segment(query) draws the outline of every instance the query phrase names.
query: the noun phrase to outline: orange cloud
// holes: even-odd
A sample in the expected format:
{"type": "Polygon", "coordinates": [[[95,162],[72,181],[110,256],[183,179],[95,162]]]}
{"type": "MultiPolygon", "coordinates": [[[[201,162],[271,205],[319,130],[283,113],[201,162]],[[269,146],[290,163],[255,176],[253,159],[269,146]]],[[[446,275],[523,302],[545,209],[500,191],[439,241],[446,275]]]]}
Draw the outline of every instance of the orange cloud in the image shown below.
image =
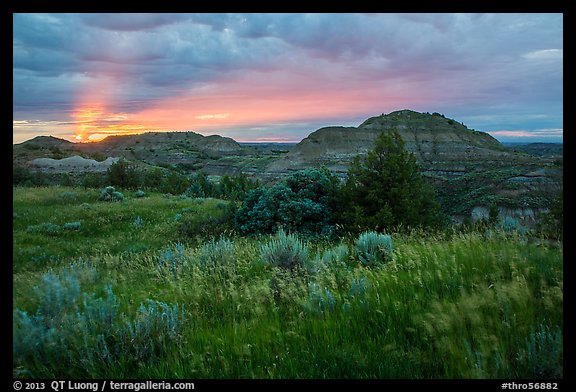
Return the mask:
{"type": "Polygon", "coordinates": [[[78,141],[87,142],[92,142],[101,140],[110,135],[136,134],[151,131],[160,131],[163,129],[157,128],[151,129],[145,125],[132,123],[130,121],[131,116],[125,113],[106,113],[103,108],[94,106],[84,107],[79,109],[70,116],[74,119],[77,129],[72,138],[78,141]]]}

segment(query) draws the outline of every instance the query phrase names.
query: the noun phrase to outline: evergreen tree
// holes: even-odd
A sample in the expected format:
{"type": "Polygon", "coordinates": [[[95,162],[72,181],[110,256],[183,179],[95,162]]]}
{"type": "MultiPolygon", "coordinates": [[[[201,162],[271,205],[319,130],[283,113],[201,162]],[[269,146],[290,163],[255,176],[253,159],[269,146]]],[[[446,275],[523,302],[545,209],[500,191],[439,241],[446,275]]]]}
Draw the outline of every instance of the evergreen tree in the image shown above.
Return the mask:
{"type": "Polygon", "coordinates": [[[339,220],[351,229],[374,230],[383,231],[388,228],[401,225],[408,226],[432,226],[440,223],[439,205],[436,201],[434,192],[431,186],[425,182],[421,175],[414,155],[406,151],[404,143],[397,130],[386,133],[382,132],[375,140],[374,148],[364,157],[357,156],[349,167],[348,176],[343,192],[345,207],[341,209],[339,220]]]}
{"type": "Polygon", "coordinates": [[[140,185],[141,182],[139,173],[134,165],[125,160],[126,159],[121,158],[120,160],[112,164],[107,171],[108,181],[111,185],[126,189],[137,189],[140,185]]]}
{"type": "Polygon", "coordinates": [[[489,210],[489,215],[488,222],[491,226],[495,226],[498,224],[499,218],[499,209],[496,203],[495,202],[490,205],[489,210]]]}

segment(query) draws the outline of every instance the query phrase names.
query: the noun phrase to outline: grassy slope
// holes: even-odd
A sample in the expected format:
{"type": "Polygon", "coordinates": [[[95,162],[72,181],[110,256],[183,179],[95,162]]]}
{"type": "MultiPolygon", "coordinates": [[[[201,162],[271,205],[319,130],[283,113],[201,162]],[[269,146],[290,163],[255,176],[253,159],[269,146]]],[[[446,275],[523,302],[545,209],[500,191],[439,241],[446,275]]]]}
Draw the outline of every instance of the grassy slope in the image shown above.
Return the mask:
{"type": "MultiPolygon", "coordinates": [[[[103,368],[50,364],[40,368],[36,363],[16,363],[15,372],[37,377],[164,378],[505,378],[562,377],[563,283],[561,247],[531,245],[521,238],[497,233],[490,237],[474,234],[432,235],[426,234],[394,235],[395,261],[382,268],[370,269],[360,266],[353,253],[346,259],[347,267],[322,268],[317,274],[291,277],[260,263],[260,247],[268,238],[250,239],[233,236],[234,261],[215,270],[200,265],[203,241],[179,238],[175,216],[186,208],[210,211],[217,208],[218,200],[191,200],[154,194],[138,200],[127,194],[123,202],[109,203],[97,201],[98,191],[53,187],[32,189],[14,188],[13,307],[33,313],[41,300],[33,291],[49,269],[60,275],[77,258],[89,259],[98,272],[97,278],[82,286],[83,292],[98,293],[110,284],[124,311],[133,315],[141,302],[151,299],[183,305],[185,322],[178,345],[167,351],[160,359],[141,366],[115,363],[103,368]],[[176,275],[158,268],[158,255],[168,244],[182,240],[184,248],[176,275]],[[79,231],[64,230],[56,234],[28,231],[27,227],[49,222],[60,224],[81,221],[79,231]],[[310,281],[330,291],[333,300],[324,312],[311,298],[310,281]],[[354,291],[352,286],[364,278],[363,289],[354,291]],[[137,215],[144,221],[140,227],[133,225],[137,215]],[[275,295],[271,282],[279,288],[275,295]]],[[[310,259],[337,245],[333,243],[310,243],[310,259]]],[[[348,239],[343,242],[353,252],[353,245],[348,239]]]]}

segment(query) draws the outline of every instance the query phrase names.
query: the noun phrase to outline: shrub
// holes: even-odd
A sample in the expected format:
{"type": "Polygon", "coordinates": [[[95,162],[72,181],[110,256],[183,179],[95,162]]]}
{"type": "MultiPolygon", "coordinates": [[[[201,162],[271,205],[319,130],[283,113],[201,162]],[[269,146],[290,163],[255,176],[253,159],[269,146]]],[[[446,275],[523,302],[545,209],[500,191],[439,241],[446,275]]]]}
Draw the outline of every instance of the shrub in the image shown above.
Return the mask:
{"type": "Polygon", "coordinates": [[[145,188],[150,190],[152,189],[159,190],[162,183],[163,178],[163,174],[161,169],[157,167],[154,167],[145,171],[143,175],[143,184],[145,188]]]}
{"type": "Polygon", "coordinates": [[[113,192],[112,197],[113,201],[122,201],[124,199],[124,195],[120,192],[116,191],[117,192],[113,192]]]}
{"type": "Polygon", "coordinates": [[[336,203],[336,195],[338,187],[338,180],[325,168],[303,170],[293,174],[284,181],[269,188],[261,187],[249,191],[244,199],[242,206],[238,211],[235,218],[236,225],[243,234],[264,234],[273,233],[280,226],[294,232],[309,236],[320,235],[331,235],[334,231],[332,219],[332,212],[336,203]]]}
{"type": "Polygon", "coordinates": [[[349,297],[361,300],[365,300],[367,293],[371,286],[365,275],[359,278],[357,277],[352,280],[351,286],[349,292],[349,297]]]}
{"type": "Polygon", "coordinates": [[[308,260],[306,264],[306,270],[311,274],[315,274],[323,271],[324,270],[330,270],[334,276],[343,277],[343,273],[347,270],[348,265],[346,260],[347,260],[349,252],[348,246],[344,244],[341,244],[337,246],[326,250],[322,253],[317,253],[314,258],[308,260]]]}
{"type": "Polygon", "coordinates": [[[62,226],[52,223],[40,223],[42,224],[35,225],[31,225],[27,226],[26,231],[28,232],[41,234],[54,235],[60,234],[62,230],[62,226]]]}
{"type": "Polygon", "coordinates": [[[171,342],[179,340],[184,319],[183,310],[176,304],[170,305],[160,301],[156,301],[148,299],[146,304],[141,304],[139,308],[137,316],[134,320],[126,320],[123,326],[120,330],[119,339],[119,343],[116,351],[121,352],[124,358],[133,363],[150,362],[161,356],[171,342]]]}
{"type": "Polygon", "coordinates": [[[13,181],[13,185],[22,185],[26,183],[30,182],[31,178],[32,178],[32,174],[30,170],[26,168],[18,166],[13,166],[13,173],[12,177],[13,181]]]}
{"type": "Polygon", "coordinates": [[[221,237],[218,241],[212,239],[200,248],[198,256],[198,260],[202,266],[213,268],[225,265],[229,265],[235,262],[234,251],[234,246],[233,242],[226,238],[221,237]]]}
{"type": "Polygon", "coordinates": [[[141,198],[146,196],[146,193],[144,191],[140,190],[139,190],[135,192],[134,195],[137,198],[141,198]]]}
{"type": "Polygon", "coordinates": [[[35,292],[39,302],[36,312],[30,313],[16,308],[13,313],[13,355],[14,367],[18,367],[21,373],[42,378],[50,378],[56,374],[62,377],[87,376],[96,377],[105,375],[107,368],[121,363],[125,366],[135,367],[156,360],[167,351],[172,343],[180,339],[184,318],[182,309],[178,306],[150,300],[140,306],[134,320],[125,313],[120,313],[120,304],[111,287],[107,285],[102,296],[82,291],[83,283],[93,284],[97,277],[95,268],[85,264],[77,264],[65,269],[59,275],[52,272],[45,274],[35,292]]]}
{"type": "Polygon", "coordinates": [[[563,355],[562,332],[560,327],[550,328],[545,323],[541,323],[536,329],[532,328],[530,335],[526,341],[524,349],[519,357],[521,367],[525,368],[526,373],[529,377],[546,378],[563,378],[563,355]]]}
{"type": "Polygon", "coordinates": [[[321,260],[323,264],[329,267],[344,267],[347,265],[346,262],[349,254],[349,250],[348,246],[344,244],[341,244],[327,250],[326,250],[322,256],[321,260]]]}
{"type": "Polygon", "coordinates": [[[34,315],[16,308],[13,315],[13,356],[15,364],[28,366],[37,365],[42,369],[48,365],[67,367],[74,366],[82,358],[86,356],[88,350],[95,347],[88,347],[88,340],[99,332],[109,330],[118,308],[115,297],[109,288],[107,292],[107,299],[103,300],[83,292],[81,288],[81,281],[93,280],[95,271],[93,267],[81,266],[72,266],[57,274],[50,272],[43,275],[40,283],[35,289],[35,294],[39,301],[39,305],[34,315]]]}
{"type": "Polygon", "coordinates": [[[308,261],[308,246],[292,234],[286,234],[282,228],[280,228],[275,236],[267,243],[261,246],[260,251],[261,258],[266,264],[292,271],[305,268],[308,261]]]}
{"type": "Polygon", "coordinates": [[[114,187],[112,186],[108,186],[104,188],[103,188],[100,193],[99,198],[100,201],[121,201],[124,199],[124,195],[120,192],[116,191],[114,187]]]}
{"type": "Polygon", "coordinates": [[[525,234],[528,230],[520,223],[518,219],[508,216],[507,216],[502,223],[502,228],[505,232],[510,233],[525,234]]]}
{"type": "Polygon", "coordinates": [[[502,229],[507,232],[517,231],[519,226],[519,224],[518,220],[512,217],[508,216],[506,216],[502,224],[502,229]]]}
{"type": "Polygon", "coordinates": [[[276,223],[275,214],[277,208],[274,204],[274,200],[270,197],[268,189],[264,187],[259,187],[248,192],[244,199],[242,206],[235,214],[235,224],[241,233],[246,234],[271,233],[274,231],[276,223]]]}
{"type": "Polygon", "coordinates": [[[488,221],[491,226],[495,226],[498,222],[499,218],[499,209],[496,203],[492,203],[489,208],[489,216],[488,221]]]}
{"type": "Polygon", "coordinates": [[[308,286],[308,297],[306,302],[304,306],[305,310],[311,313],[316,314],[324,314],[333,311],[335,307],[336,303],[336,299],[330,290],[326,287],[322,288],[319,284],[315,282],[311,282],[308,286]]]}
{"type": "Polygon", "coordinates": [[[81,226],[81,222],[77,221],[73,222],[68,222],[63,224],[63,229],[66,230],[76,231],[80,230],[81,226]]]}
{"type": "Polygon", "coordinates": [[[538,222],[538,227],[541,234],[549,238],[553,238],[559,240],[563,240],[563,193],[561,190],[558,195],[554,199],[551,204],[549,212],[544,215],[538,222]]]}
{"type": "Polygon", "coordinates": [[[357,240],[355,248],[357,256],[364,266],[370,266],[387,262],[392,260],[393,254],[392,240],[390,235],[370,231],[362,233],[357,240]]]}
{"type": "Polygon", "coordinates": [[[142,227],[144,223],[142,218],[139,216],[137,216],[132,224],[132,226],[136,228],[140,228],[142,227]]]}
{"type": "Polygon", "coordinates": [[[365,275],[359,278],[357,277],[352,280],[350,288],[348,294],[351,302],[357,304],[365,311],[369,311],[369,305],[368,292],[371,286],[371,285],[365,275]]]}
{"type": "Polygon", "coordinates": [[[186,250],[183,244],[179,242],[175,243],[176,244],[167,245],[164,249],[160,251],[156,258],[158,268],[161,273],[166,272],[170,272],[174,276],[178,275],[182,268],[186,260],[185,250],[186,250]]]}

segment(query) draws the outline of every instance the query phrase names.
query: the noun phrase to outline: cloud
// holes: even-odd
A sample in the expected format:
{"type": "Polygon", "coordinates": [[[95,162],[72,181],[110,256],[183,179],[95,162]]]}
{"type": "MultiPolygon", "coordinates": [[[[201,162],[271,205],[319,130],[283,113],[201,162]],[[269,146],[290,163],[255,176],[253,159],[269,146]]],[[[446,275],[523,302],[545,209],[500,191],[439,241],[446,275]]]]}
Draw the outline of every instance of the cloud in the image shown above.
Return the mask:
{"type": "Polygon", "coordinates": [[[559,60],[563,59],[563,49],[544,49],[538,50],[533,51],[523,54],[523,58],[538,60],[546,60],[550,59],[555,60],[559,60]]]}
{"type": "MultiPolygon", "coordinates": [[[[562,117],[563,60],[562,14],[277,14],[14,14],[13,47],[13,119],[69,122],[77,111],[96,106],[107,115],[123,113],[130,119],[150,120],[153,113],[172,127],[187,128],[221,125],[221,132],[242,129],[242,125],[258,128],[289,121],[301,124],[315,124],[319,121],[349,122],[367,116],[402,108],[450,113],[456,118],[470,119],[478,129],[511,129],[523,127],[529,113],[542,113],[552,116],[540,129],[558,127],[562,117]],[[510,116],[504,121],[489,118],[484,116],[510,116]]],[[[314,129],[299,129],[303,136],[314,129]]],[[[115,118],[118,124],[128,119],[115,118]]]]}
{"type": "Polygon", "coordinates": [[[110,14],[82,14],[80,17],[86,25],[113,31],[135,31],[148,30],[185,21],[189,17],[184,14],[171,14],[167,13],[157,14],[131,13],[126,14],[118,13],[110,14]]]}
{"type": "MultiPolygon", "coordinates": [[[[532,131],[522,130],[498,130],[496,131],[490,131],[491,134],[496,136],[513,137],[533,137],[540,136],[539,134],[543,132],[532,131]]],[[[557,130],[555,130],[556,134],[557,130]]],[[[553,135],[556,136],[558,135],[553,135]]]]}
{"type": "Polygon", "coordinates": [[[225,113],[221,114],[209,114],[201,115],[194,117],[197,119],[202,119],[200,120],[207,119],[224,119],[228,117],[229,115],[229,113],[225,113]]]}
{"type": "Polygon", "coordinates": [[[545,141],[562,142],[563,140],[563,128],[546,128],[542,129],[527,130],[523,129],[511,130],[501,130],[489,131],[490,134],[495,137],[504,141],[509,140],[514,140],[525,139],[529,141],[532,139],[536,139],[545,141]]]}

